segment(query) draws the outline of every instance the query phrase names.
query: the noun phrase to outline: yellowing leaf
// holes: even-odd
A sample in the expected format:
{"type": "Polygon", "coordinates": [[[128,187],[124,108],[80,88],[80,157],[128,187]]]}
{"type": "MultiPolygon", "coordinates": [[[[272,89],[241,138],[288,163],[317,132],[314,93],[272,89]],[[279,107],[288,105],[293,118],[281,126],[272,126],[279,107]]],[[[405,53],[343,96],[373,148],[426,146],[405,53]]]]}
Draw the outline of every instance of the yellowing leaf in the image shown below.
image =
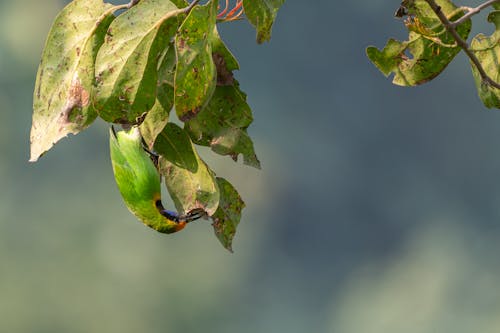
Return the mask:
{"type": "Polygon", "coordinates": [[[56,18],[49,33],[38,70],[34,93],[33,106],[33,118],[31,132],[31,152],[30,161],[35,161],[58,141],[70,133],[76,134],[87,127],[96,117],[96,113],[92,106],[92,93],[91,89],[94,82],[94,63],[97,52],[103,41],[106,30],[114,17],[113,13],[118,7],[103,3],[102,0],[75,0],[65,7],[56,18]]]}
{"type": "MultiPolygon", "coordinates": [[[[407,27],[409,31],[409,40],[402,42],[390,38],[383,50],[379,50],[372,46],[367,48],[366,52],[368,57],[379,70],[385,75],[395,74],[393,84],[404,86],[412,86],[424,83],[439,75],[459,52],[461,48],[456,44],[453,38],[440,23],[440,21],[425,0],[415,0],[410,10],[413,16],[405,21],[407,27]]],[[[452,20],[457,19],[463,15],[463,11],[459,10],[449,0],[438,0],[437,2],[443,12],[452,20]]],[[[462,38],[466,39],[471,29],[471,22],[468,20],[456,28],[462,38]]]]}
{"type": "Polygon", "coordinates": [[[158,63],[161,55],[168,46],[180,23],[179,16],[183,15],[184,11],[178,9],[170,0],[142,0],[136,5],[118,17],[110,26],[104,43],[99,51],[96,61],[96,68],[97,84],[95,98],[95,105],[101,118],[109,122],[132,124],[140,123],[148,110],[152,108],[156,100],[157,75],[158,63]]]}
{"type": "Polygon", "coordinates": [[[184,121],[191,119],[207,104],[211,97],[216,85],[216,69],[212,57],[212,47],[211,40],[215,27],[217,11],[217,2],[216,0],[204,6],[195,6],[191,11],[181,26],[175,40],[177,56],[177,65],[175,77],[175,107],[178,118],[184,121]]]}
{"type": "Polygon", "coordinates": [[[156,102],[151,110],[149,110],[143,122],[140,126],[140,130],[144,140],[150,148],[152,148],[157,137],[162,131],[168,120],[170,111],[173,107],[174,99],[173,80],[175,68],[175,49],[171,44],[161,62],[160,67],[158,71],[157,92],[156,102]]]}
{"type": "MultiPolygon", "coordinates": [[[[474,37],[471,43],[471,48],[481,64],[487,75],[496,82],[500,82],[500,58],[500,11],[492,11],[488,17],[488,21],[495,23],[495,31],[490,37],[480,34],[474,37]]],[[[478,91],[479,96],[486,107],[491,108],[500,108],[500,90],[490,85],[483,81],[475,65],[471,63],[472,70],[478,91]]]]}

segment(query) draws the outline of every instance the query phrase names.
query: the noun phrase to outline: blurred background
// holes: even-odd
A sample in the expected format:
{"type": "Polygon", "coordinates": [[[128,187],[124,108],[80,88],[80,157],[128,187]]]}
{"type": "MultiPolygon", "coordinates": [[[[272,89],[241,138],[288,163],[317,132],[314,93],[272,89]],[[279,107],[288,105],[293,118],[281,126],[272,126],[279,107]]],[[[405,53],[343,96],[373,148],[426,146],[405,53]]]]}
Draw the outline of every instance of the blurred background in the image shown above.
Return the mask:
{"type": "MultiPolygon", "coordinates": [[[[394,87],[366,58],[365,49],[369,44],[382,48],[389,37],[406,38],[403,22],[392,19],[400,1],[287,1],[279,13],[270,43],[256,45],[254,31],[246,21],[220,25],[221,35],[241,63],[237,76],[254,112],[255,121],[249,129],[264,169],[256,170],[207,154],[217,173],[233,182],[247,203],[231,255],[218,243],[208,222],[195,223],[179,234],[164,236],[143,226],[126,210],[114,182],[109,158],[107,125],[99,121],[82,134],[64,139],[36,163],[28,164],[33,88],[39,58],[52,21],[67,0],[0,0],[0,248],[0,332],[239,332],[310,332],[371,333],[500,332],[500,125],[500,112],[487,110],[478,99],[467,59],[461,54],[438,79],[417,88],[394,87]]],[[[473,30],[491,33],[491,27],[480,22],[473,30]]],[[[477,5],[480,1],[464,1],[463,5],[477,5]]]]}

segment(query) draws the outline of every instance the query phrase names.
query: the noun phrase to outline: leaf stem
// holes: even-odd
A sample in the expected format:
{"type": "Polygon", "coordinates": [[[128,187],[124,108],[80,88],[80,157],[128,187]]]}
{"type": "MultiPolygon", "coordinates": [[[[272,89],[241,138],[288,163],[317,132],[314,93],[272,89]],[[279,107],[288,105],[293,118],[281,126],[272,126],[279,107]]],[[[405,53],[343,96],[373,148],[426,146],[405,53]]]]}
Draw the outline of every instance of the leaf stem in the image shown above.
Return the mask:
{"type": "Polygon", "coordinates": [[[500,1],[500,0],[490,0],[478,6],[473,8],[469,7],[465,7],[463,8],[467,10],[467,13],[455,21],[454,22],[450,22],[451,27],[456,27],[458,26],[467,20],[474,15],[478,14],[480,11],[490,6],[495,3],[499,3],[500,1]]]}
{"type": "MultiPolygon", "coordinates": [[[[442,23],[455,40],[458,46],[464,50],[467,55],[478,71],[480,75],[483,82],[500,90],[500,84],[498,83],[488,76],[478,59],[473,52],[469,47],[468,43],[463,39],[461,37],[456,30],[456,27],[450,22],[446,16],[442,11],[440,6],[433,0],[424,0],[426,1],[442,23]]],[[[500,0],[496,0],[494,1],[488,1],[488,6],[500,0]]],[[[478,6],[482,9],[486,7],[478,6]]]]}
{"type": "Polygon", "coordinates": [[[129,9],[136,5],[140,0],[130,0],[130,1],[127,5],[127,9],[129,9]]]}
{"type": "Polygon", "coordinates": [[[185,13],[189,13],[194,7],[195,6],[199,3],[200,0],[195,0],[191,2],[188,7],[184,8],[185,13]]]}

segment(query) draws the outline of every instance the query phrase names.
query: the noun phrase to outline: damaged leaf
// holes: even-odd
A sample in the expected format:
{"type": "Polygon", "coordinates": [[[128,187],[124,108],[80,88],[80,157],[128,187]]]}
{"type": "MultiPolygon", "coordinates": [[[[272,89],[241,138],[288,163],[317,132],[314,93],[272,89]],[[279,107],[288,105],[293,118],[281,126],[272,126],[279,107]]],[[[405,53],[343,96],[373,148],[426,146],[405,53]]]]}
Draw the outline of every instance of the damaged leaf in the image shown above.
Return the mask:
{"type": "Polygon", "coordinates": [[[241,218],[241,214],[245,204],[234,187],[229,182],[223,178],[217,176],[217,181],[220,192],[220,201],[218,209],[212,217],[214,230],[215,234],[223,246],[231,252],[232,252],[232,243],[236,230],[241,218]]]}
{"type": "Polygon", "coordinates": [[[213,57],[217,72],[217,86],[214,93],[207,106],[194,118],[186,122],[185,128],[195,143],[201,145],[210,146],[214,152],[223,155],[230,155],[236,162],[239,154],[243,155],[244,163],[260,169],[260,163],[255,153],[252,141],[246,130],[253,120],[251,109],[246,102],[246,95],[239,89],[239,85],[233,76],[233,71],[240,68],[238,63],[232,54],[225,45],[215,29],[212,39],[213,49],[213,57]]]}
{"type": "Polygon", "coordinates": [[[33,104],[33,115],[30,139],[31,143],[31,152],[30,161],[35,161],[58,141],[70,133],[76,134],[90,125],[96,119],[96,113],[91,103],[92,97],[91,88],[94,82],[94,63],[98,49],[102,43],[108,26],[114,18],[113,13],[119,6],[115,7],[100,0],[75,0],[65,7],[57,16],[48,35],[38,70],[35,86],[33,104]]]}
{"type": "MultiPolygon", "coordinates": [[[[492,35],[488,37],[483,34],[479,34],[472,39],[471,48],[488,76],[496,82],[500,82],[500,62],[499,58],[500,52],[500,11],[492,11],[488,17],[488,21],[495,24],[495,30],[492,35]]],[[[478,91],[479,96],[486,107],[491,108],[500,108],[500,90],[483,81],[475,65],[471,62],[472,71],[478,91]]]]}
{"type": "MultiPolygon", "coordinates": [[[[387,76],[394,72],[393,84],[404,86],[412,86],[424,83],[439,75],[461,50],[452,37],[441,24],[439,20],[425,0],[414,0],[408,8],[410,16],[405,20],[405,24],[409,31],[409,40],[402,42],[390,38],[382,51],[372,46],[368,47],[366,51],[368,57],[381,72],[387,76]]],[[[453,3],[447,0],[436,1],[445,15],[452,21],[458,19],[463,15],[463,11],[458,9],[453,3]]],[[[467,20],[456,29],[459,35],[464,39],[468,37],[471,27],[471,21],[467,20]]]]}
{"type": "Polygon", "coordinates": [[[96,70],[97,82],[95,104],[101,118],[109,122],[128,124],[142,123],[146,112],[152,108],[156,101],[156,94],[158,62],[177,30],[180,20],[179,16],[183,16],[184,11],[178,9],[170,0],[142,0],[136,5],[118,17],[109,27],[104,44],[99,51],[96,61],[96,70]]]}
{"type": "Polygon", "coordinates": [[[214,63],[216,67],[217,79],[217,86],[234,85],[233,71],[239,69],[239,64],[234,56],[224,43],[220,37],[218,33],[217,28],[215,28],[214,33],[211,40],[212,46],[212,56],[214,63]]]}
{"type": "Polygon", "coordinates": [[[196,5],[191,11],[180,27],[175,39],[175,43],[177,56],[177,66],[175,76],[175,107],[178,118],[184,122],[194,117],[209,101],[215,88],[216,82],[216,69],[212,57],[212,37],[215,27],[218,1],[214,1],[203,6],[196,5]]]}
{"type": "Polygon", "coordinates": [[[213,151],[219,154],[232,156],[233,160],[237,161],[239,153],[243,155],[244,163],[253,167],[260,168],[260,163],[255,153],[252,141],[247,133],[247,129],[253,120],[251,110],[246,101],[246,95],[240,90],[236,81],[235,85],[221,86],[217,87],[212,98],[206,108],[201,111],[196,118],[191,120],[186,123],[186,129],[195,143],[206,146],[210,146],[213,151]]]}

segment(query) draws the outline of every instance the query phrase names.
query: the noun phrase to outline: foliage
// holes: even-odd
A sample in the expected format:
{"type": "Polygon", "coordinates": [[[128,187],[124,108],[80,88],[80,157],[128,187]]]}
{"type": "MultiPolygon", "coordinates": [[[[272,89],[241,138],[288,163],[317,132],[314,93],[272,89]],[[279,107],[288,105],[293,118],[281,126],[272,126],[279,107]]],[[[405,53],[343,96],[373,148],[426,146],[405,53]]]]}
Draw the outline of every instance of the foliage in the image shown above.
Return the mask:
{"type": "Polygon", "coordinates": [[[251,110],[246,101],[246,95],[232,75],[239,67],[238,62],[225,45],[217,30],[217,24],[241,19],[244,13],[257,32],[257,42],[268,41],[277,12],[285,0],[237,0],[232,7],[228,0],[222,7],[217,0],[200,1],[168,0],[132,0],[129,4],[112,5],[99,0],[74,0],[57,15],[48,36],[37,75],[34,94],[30,161],[35,161],[68,133],[76,134],[88,127],[98,117],[110,123],[119,124],[131,131],[110,132],[110,147],[116,182],[127,206],[143,223],[159,231],[168,233],[180,230],[175,224],[199,217],[199,211],[213,219],[214,231],[225,248],[230,249],[244,204],[236,190],[228,181],[218,177],[197,153],[196,145],[208,146],[217,154],[230,156],[235,162],[241,154],[245,165],[261,168],[247,130],[253,119],[251,110]],[[162,210],[160,195],[160,183],[162,176],[179,214],[162,210]],[[170,122],[173,108],[182,126],[170,122]]]}
{"type": "Polygon", "coordinates": [[[438,76],[461,50],[469,57],[479,96],[486,107],[491,108],[500,108],[500,65],[499,61],[500,25],[500,1],[491,0],[475,7],[458,7],[449,0],[403,0],[394,15],[399,18],[404,18],[404,23],[409,33],[408,40],[402,42],[390,39],[381,51],[372,46],[366,48],[367,56],[382,73],[387,76],[394,72],[393,84],[405,86],[412,86],[422,84],[438,76]],[[472,24],[470,17],[491,6],[493,10],[488,14],[488,21],[494,23],[496,29],[491,36],[479,34],[471,39],[470,46],[467,41],[472,24]]]}

